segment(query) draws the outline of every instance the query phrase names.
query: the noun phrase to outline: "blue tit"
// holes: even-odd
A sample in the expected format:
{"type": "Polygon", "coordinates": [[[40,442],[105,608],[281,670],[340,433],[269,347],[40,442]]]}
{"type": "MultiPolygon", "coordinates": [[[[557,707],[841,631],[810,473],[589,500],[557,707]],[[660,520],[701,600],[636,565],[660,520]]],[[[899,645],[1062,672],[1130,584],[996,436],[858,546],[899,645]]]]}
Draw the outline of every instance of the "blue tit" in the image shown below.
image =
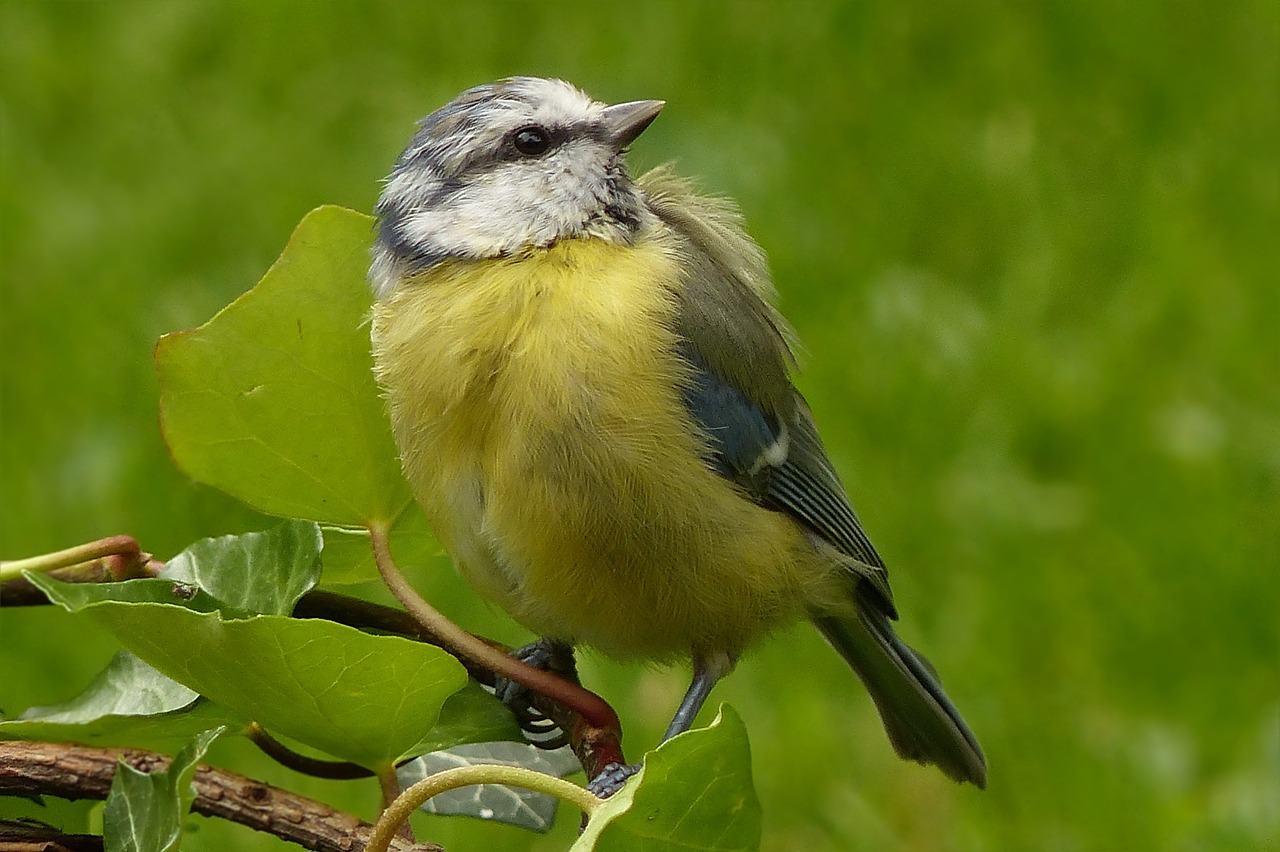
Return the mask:
{"type": "Polygon", "coordinates": [[[927,661],[894,633],[896,612],[884,563],[867,536],[819,439],[810,409],[792,384],[791,330],[779,312],[763,252],[745,232],[733,204],[701,196],[667,167],[632,178],[623,154],[665,105],[653,99],[605,106],[564,81],[521,77],[472,88],[426,117],[393,167],[376,208],[378,224],[371,265],[373,354],[405,474],[439,538],[468,582],[523,625],[562,646],[588,645],[616,658],[692,662],[693,680],[665,736],[686,731],[714,685],[753,643],[798,619],[809,619],[864,681],[899,756],[936,765],[951,778],[985,786],[986,758],[927,661]]]}

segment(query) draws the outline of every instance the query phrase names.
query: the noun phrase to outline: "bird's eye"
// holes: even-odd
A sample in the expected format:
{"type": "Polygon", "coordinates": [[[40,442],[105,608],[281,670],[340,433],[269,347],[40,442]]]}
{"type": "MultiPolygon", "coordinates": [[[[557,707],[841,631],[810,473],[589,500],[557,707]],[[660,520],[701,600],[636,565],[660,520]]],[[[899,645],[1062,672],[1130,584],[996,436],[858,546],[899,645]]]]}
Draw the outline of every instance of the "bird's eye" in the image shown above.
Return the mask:
{"type": "Polygon", "coordinates": [[[531,125],[516,130],[512,137],[512,143],[518,152],[527,156],[539,156],[545,153],[551,146],[552,142],[550,133],[544,128],[536,125],[531,125]]]}

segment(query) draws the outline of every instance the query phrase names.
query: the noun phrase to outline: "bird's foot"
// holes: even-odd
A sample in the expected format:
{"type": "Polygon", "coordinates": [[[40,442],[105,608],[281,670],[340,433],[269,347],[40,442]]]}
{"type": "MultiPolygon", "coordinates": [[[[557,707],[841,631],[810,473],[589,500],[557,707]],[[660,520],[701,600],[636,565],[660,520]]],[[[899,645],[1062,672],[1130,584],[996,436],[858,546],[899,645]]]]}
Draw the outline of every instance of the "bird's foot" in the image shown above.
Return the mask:
{"type": "MultiPolygon", "coordinates": [[[[495,696],[510,709],[530,742],[541,748],[552,749],[561,747],[568,742],[568,735],[557,727],[555,723],[535,708],[531,702],[531,692],[527,687],[499,675],[495,682],[495,696]]],[[[530,666],[556,674],[575,683],[580,683],[572,646],[562,640],[543,638],[520,648],[511,653],[513,657],[530,666]]]]}
{"type": "Polygon", "coordinates": [[[638,764],[631,764],[609,763],[589,783],[587,789],[601,799],[609,798],[621,789],[629,778],[639,772],[642,767],[638,764]]]}

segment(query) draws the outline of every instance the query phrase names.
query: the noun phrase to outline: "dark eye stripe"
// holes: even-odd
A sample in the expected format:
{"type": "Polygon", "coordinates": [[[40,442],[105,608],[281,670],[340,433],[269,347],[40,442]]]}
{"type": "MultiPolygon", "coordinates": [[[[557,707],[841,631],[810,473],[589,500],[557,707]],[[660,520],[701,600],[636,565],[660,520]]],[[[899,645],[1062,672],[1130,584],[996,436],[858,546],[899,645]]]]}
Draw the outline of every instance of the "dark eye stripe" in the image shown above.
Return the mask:
{"type": "MultiPolygon", "coordinates": [[[[565,126],[550,126],[532,124],[522,125],[499,136],[495,135],[488,140],[472,139],[466,141],[470,148],[465,158],[447,170],[440,170],[441,176],[459,187],[486,173],[503,163],[527,159],[531,156],[518,151],[514,143],[515,134],[527,129],[537,128],[548,134],[551,143],[543,155],[571,141],[582,139],[602,140],[594,127],[586,122],[578,122],[565,126]]],[[[446,159],[446,154],[461,144],[463,140],[451,139],[431,147],[424,147],[416,152],[412,161],[418,164],[437,162],[446,159]]]]}

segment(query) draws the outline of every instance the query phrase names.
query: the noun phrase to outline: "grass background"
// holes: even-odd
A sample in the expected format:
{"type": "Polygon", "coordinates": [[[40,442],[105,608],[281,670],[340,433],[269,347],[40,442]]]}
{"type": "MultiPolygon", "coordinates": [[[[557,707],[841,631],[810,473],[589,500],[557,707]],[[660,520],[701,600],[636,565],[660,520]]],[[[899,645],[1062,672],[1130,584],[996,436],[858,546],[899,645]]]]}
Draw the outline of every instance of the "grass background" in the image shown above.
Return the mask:
{"type": "MultiPolygon", "coordinates": [[[[664,97],[670,105],[632,153],[637,168],[669,160],[741,203],[807,348],[801,381],[867,527],[890,564],[907,638],[928,653],[989,752],[991,787],[983,794],[893,757],[863,690],[807,627],[763,645],[714,696],[738,707],[750,729],[768,850],[1249,850],[1280,842],[1280,271],[1278,265],[1280,14],[1273,3],[828,3],[549,4],[57,3],[0,1],[0,475],[0,553],[14,558],[124,531],[164,558],[196,538],[266,525],[224,496],[189,484],[170,464],[158,434],[152,348],[159,334],[200,323],[259,278],[305,211],[326,202],[367,210],[415,120],[466,87],[511,73],[565,76],[604,101],[664,97]]],[[[114,647],[52,609],[0,613],[0,707],[10,714],[78,692],[114,647]]],[[[633,755],[655,742],[683,687],[684,672],[639,670],[588,657],[585,676],[621,709],[633,755]]],[[[549,838],[458,819],[423,819],[418,835],[460,849],[565,849],[574,831],[570,817],[549,838]]],[[[238,743],[218,743],[212,759],[372,815],[374,789],[295,779],[238,743]]],[[[438,604],[469,626],[515,642],[523,635],[449,576],[433,578],[438,604]]],[[[196,818],[186,849],[275,849],[282,843],[196,818]]]]}

